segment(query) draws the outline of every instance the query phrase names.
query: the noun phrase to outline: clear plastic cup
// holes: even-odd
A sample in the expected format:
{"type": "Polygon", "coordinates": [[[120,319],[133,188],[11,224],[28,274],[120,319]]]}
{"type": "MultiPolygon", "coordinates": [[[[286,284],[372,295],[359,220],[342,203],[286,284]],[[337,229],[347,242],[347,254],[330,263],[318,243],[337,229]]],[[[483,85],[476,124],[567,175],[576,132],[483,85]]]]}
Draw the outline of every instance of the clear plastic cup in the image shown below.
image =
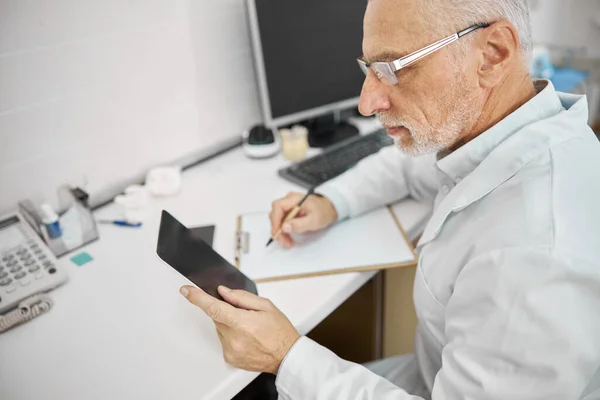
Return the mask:
{"type": "Polygon", "coordinates": [[[299,125],[295,125],[290,129],[284,129],[278,130],[282,140],[282,148],[284,156],[287,160],[294,162],[300,161],[306,158],[308,147],[308,128],[299,125]]]}

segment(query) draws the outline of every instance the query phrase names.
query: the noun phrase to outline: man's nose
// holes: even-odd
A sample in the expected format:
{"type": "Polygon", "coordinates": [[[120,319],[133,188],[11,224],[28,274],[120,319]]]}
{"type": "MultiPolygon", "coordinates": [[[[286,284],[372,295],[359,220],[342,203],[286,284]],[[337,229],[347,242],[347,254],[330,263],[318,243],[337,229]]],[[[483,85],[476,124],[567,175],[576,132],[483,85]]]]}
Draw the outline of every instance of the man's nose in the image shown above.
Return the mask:
{"type": "Polygon", "coordinates": [[[359,112],[365,116],[370,116],[376,113],[389,110],[391,105],[388,94],[388,88],[375,74],[370,71],[367,75],[362,88],[359,104],[359,112]]]}

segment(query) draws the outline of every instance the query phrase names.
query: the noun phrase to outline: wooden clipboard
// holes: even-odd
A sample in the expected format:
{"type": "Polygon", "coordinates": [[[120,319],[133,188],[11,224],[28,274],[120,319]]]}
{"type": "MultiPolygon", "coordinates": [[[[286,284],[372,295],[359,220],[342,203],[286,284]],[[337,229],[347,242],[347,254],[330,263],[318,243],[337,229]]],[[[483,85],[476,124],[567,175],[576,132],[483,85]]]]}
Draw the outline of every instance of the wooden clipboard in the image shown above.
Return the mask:
{"type": "MultiPolygon", "coordinates": [[[[363,266],[357,266],[338,268],[324,269],[317,271],[294,273],[287,275],[282,275],[271,277],[264,277],[254,278],[250,275],[248,276],[257,283],[317,276],[342,273],[370,271],[413,266],[417,264],[417,257],[413,245],[400,223],[391,206],[385,207],[391,216],[394,225],[400,233],[406,247],[412,259],[408,261],[379,263],[371,264],[363,266]]],[[[248,273],[244,269],[243,262],[244,254],[248,254],[253,250],[250,245],[251,232],[244,231],[243,221],[245,216],[238,216],[237,223],[235,246],[235,266],[243,272],[248,273]]],[[[276,242],[270,246],[277,246],[276,242]]],[[[318,258],[318,255],[314,257],[318,258]]]]}

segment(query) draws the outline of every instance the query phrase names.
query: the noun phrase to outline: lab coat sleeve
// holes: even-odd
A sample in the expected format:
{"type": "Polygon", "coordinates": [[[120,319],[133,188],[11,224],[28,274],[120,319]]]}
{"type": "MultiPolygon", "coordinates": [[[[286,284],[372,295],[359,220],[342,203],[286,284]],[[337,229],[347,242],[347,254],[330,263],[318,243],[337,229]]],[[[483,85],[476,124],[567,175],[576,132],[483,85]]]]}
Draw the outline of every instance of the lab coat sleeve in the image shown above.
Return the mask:
{"type": "Polygon", "coordinates": [[[280,400],[305,400],[320,399],[324,400],[367,399],[390,399],[423,400],[419,397],[412,396],[388,381],[378,376],[363,366],[341,359],[329,350],[305,337],[301,337],[288,353],[281,365],[277,375],[276,384],[280,400]]]}
{"type": "Polygon", "coordinates": [[[321,186],[317,192],[330,200],[335,207],[340,220],[358,215],[381,206],[395,202],[409,196],[420,201],[433,201],[437,191],[437,181],[435,173],[435,155],[426,155],[418,157],[410,157],[405,155],[395,146],[389,146],[384,148],[377,153],[364,159],[347,172],[321,186]]]}
{"type": "MultiPolygon", "coordinates": [[[[598,266],[582,260],[569,259],[549,249],[519,249],[498,250],[478,257],[466,266],[457,278],[455,289],[446,307],[446,332],[447,342],[442,351],[442,367],[435,378],[431,400],[479,399],[484,400],[536,400],[555,400],[578,399],[600,364],[600,283],[598,266]]],[[[281,398],[286,400],[315,399],[347,399],[420,400],[361,366],[341,359],[328,350],[306,338],[301,338],[290,351],[280,367],[276,383],[281,398]]]]}

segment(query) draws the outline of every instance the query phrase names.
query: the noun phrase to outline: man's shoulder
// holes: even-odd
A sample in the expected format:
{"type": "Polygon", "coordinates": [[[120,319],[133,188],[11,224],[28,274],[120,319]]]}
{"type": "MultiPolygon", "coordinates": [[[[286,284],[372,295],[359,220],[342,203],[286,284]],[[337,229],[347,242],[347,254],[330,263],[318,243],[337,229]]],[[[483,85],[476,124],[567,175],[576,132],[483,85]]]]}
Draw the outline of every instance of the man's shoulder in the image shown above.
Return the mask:
{"type": "Polygon", "coordinates": [[[595,257],[600,261],[600,246],[596,246],[600,234],[600,143],[590,129],[557,143],[528,163],[506,184],[505,189],[518,196],[532,224],[547,226],[549,230],[548,243],[558,251],[586,258],[595,257]]]}

